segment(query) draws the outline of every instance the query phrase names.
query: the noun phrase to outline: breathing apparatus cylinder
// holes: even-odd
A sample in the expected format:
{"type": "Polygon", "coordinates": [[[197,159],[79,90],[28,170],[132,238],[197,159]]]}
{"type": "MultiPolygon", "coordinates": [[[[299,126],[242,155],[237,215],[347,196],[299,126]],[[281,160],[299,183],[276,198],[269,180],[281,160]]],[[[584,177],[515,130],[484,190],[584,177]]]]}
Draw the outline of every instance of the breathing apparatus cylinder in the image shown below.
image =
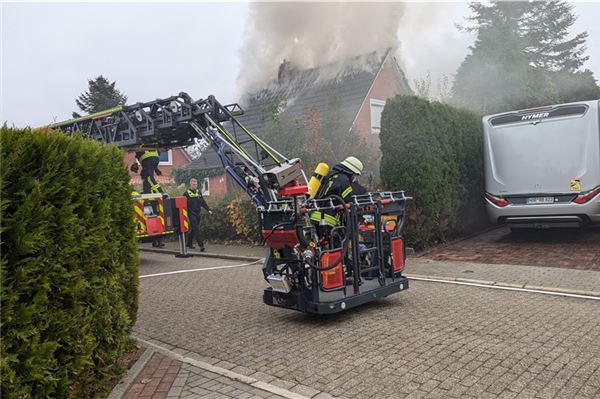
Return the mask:
{"type": "Polygon", "coordinates": [[[309,195],[312,199],[317,193],[321,185],[323,180],[327,175],[329,171],[329,166],[325,163],[319,163],[313,173],[308,183],[309,195]]]}

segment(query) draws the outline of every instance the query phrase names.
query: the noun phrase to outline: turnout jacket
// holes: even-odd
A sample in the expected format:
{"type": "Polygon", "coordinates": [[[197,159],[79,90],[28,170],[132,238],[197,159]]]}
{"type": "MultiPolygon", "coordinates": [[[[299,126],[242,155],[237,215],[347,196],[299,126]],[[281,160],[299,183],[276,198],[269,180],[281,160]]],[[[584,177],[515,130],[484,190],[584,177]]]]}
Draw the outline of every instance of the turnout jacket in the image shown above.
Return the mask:
{"type": "Polygon", "coordinates": [[[188,212],[199,217],[201,208],[203,208],[208,211],[211,210],[203,197],[201,193],[198,189],[194,190],[188,188],[184,194],[187,199],[188,205],[188,212]]]}
{"type": "MultiPolygon", "coordinates": [[[[367,191],[357,183],[353,183],[352,180],[353,173],[342,165],[337,164],[333,169],[322,184],[315,198],[319,199],[328,197],[334,195],[341,197],[345,202],[353,195],[357,195],[354,191],[355,189],[361,191],[360,194],[367,191]]],[[[339,212],[331,211],[326,211],[322,213],[321,211],[313,211],[310,216],[312,221],[318,223],[324,220],[326,224],[333,227],[340,223],[340,216],[339,212]]]]}
{"type": "Polygon", "coordinates": [[[335,168],[327,179],[317,195],[317,198],[325,198],[332,195],[336,195],[341,197],[345,200],[351,195],[352,191],[352,186],[351,175],[337,170],[335,168]]]}
{"type": "Polygon", "coordinates": [[[135,156],[142,165],[142,170],[149,168],[152,170],[147,170],[148,174],[149,173],[157,172],[158,166],[160,162],[160,152],[156,150],[151,151],[136,151],[135,156]]]}

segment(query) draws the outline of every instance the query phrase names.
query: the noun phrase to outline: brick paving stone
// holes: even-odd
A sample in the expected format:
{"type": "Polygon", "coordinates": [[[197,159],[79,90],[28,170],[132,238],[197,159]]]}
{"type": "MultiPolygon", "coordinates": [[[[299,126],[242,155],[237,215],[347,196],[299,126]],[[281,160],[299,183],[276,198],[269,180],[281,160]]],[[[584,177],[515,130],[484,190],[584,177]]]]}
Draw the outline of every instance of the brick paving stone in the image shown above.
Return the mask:
{"type": "Polygon", "coordinates": [[[577,395],[582,398],[597,398],[600,394],[600,388],[591,386],[592,385],[584,385],[586,386],[582,386],[580,390],[578,391],[577,395]]]}
{"type": "Polygon", "coordinates": [[[249,377],[254,378],[261,381],[268,383],[269,383],[276,379],[276,378],[272,376],[259,371],[256,372],[251,374],[250,373],[249,377]]]}
{"type": "Polygon", "coordinates": [[[300,384],[297,384],[299,385],[294,386],[289,389],[291,391],[307,397],[311,397],[311,398],[321,392],[311,387],[300,384]]]}
{"type": "Polygon", "coordinates": [[[579,229],[556,229],[511,233],[507,227],[502,227],[449,245],[445,245],[425,251],[417,256],[444,261],[459,261],[477,263],[526,265],[600,271],[600,228],[579,229]]]}
{"type": "Polygon", "coordinates": [[[518,394],[517,393],[506,390],[504,390],[496,397],[499,399],[511,399],[515,398],[518,394]]]}
{"type": "Polygon", "coordinates": [[[164,392],[165,397],[174,398],[245,398],[257,397],[264,398],[277,396],[269,392],[253,387],[249,385],[192,365],[183,363],[179,373],[173,380],[173,384],[168,392],[164,392]]]}
{"type": "Polygon", "coordinates": [[[159,353],[154,353],[139,375],[135,379],[131,387],[125,392],[124,397],[130,399],[155,396],[166,397],[166,393],[170,389],[181,366],[181,362],[172,359],[159,353]],[[173,371],[173,373],[167,373],[168,370],[173,371]]]}
{"type": "MultiPolygon", "coordinates": [[[[258,266],[237,268],[142,279],[140,311],[133,333],[191,352],[190,357],[198,355],[228,363],[261,381],[280,379],[293,386],[299,384],[334,395],[356,398],[394,398],[439,396],[443,392],[450,398],[509,397],[546,397],[553,390],[559,396],[595,395],[600,388],[593,383],[600,373],[600,306],[594,301],[413,281],[410,290],[341,314],[324,317],[304,314],[266,306],[262,302],[262,289],[266,286],[258,266]]],[[[184,364],[173,385],[181,383],[181,373],[187,370],[186,382],[199,375],[206,379],[202,388],[211,387],[218,391],[218,383],[205,385],[218,378],[199,368],[184,364]]],[[[168,266],[184,269],[208,266],[196,258],[171,260],[168,266]]],[[[152,259],[160,255],[142,255],[141,269],[153,268],[152,259]]],[[[188,396],[184,387],[180,397],[188,396]]]]}
{"type": "Polygon", "coordinates": [[[535,397],[537,393],[535,390],[529,389],[525,389],[523,390],[517,394],[516,398],[530,399],[535,398],[535,397]]]}
{"type": "Polygon", "coordinates": [[[230,370],[236,373],[243,375],[248,376],[254,373],[254,371],[253,370],[246,367],[238,366],[236,366],[230,370]]]}
{"type": "Polygon", "coordinates": [[[327,393],[322,392],[312,398],[313,399],[333,399],[333,396],[327,393]]]}

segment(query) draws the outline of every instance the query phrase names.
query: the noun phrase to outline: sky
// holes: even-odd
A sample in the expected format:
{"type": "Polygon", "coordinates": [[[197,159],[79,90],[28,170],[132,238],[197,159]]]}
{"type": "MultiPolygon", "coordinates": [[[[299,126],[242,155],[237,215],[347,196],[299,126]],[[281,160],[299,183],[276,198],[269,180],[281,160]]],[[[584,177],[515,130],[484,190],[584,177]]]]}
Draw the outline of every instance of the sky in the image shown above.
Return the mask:
{"type": "MultiPolygon", "coordinates": [[[[70,118],[72,111],[78,111],[74,99],[87,89],[87,80],[103,74],[127,95],[129,104],[170,96],[186,90],[193,98],[204,98],[213,93],[222,103],[238,101],[240,96],[238,82],[239,71],[243,69],[241,53],[248,35],[249,6],[245,3],[4,3],[0,4],[1,22],[1,90],[0,121],[19,127],[30,126],[35,127],[70,118]]],[[[454,25],[470,14],[465,2],[430,3],[407,3],[398,31],[402,67],[407,73],[410,83],[430,72],[434,85],[441,76],[452,77],[474,39],[472,34],[458,31],[454,25]]],[[[574,3],[574,11],[579,17],[573,31],[589,31],[587,55],[591,58],[584,67],[592,70],[596,77],[600,75],[600,3],[574,3]]],[[[245,63],[253,63],[247,52],[243,58],[245,63]]],[[[282,60],[273,60],[275,66],[282,60]]]]}

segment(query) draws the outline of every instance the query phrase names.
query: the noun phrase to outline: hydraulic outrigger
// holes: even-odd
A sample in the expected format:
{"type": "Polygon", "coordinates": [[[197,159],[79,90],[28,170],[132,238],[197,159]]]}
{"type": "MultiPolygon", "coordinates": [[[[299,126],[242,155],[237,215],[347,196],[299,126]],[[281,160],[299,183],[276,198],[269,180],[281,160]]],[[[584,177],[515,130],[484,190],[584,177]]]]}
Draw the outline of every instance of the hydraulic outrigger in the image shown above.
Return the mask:
{"type": "MultiPolygon", "coordinates": [[[[218,156],[225,170],[256,204],[260,217],[260,227],[263,239],[269,248],[263,267],[264,278],[269,284],[263,295],[266,304],[314,313],[336,313],[408,288],[408,281],[402,274],[405,258],[404,246],[401,234],[405,220],[405,203],[408,198],[401,192],[377,192],[354,196],[347,202],[338,197],[319,199],[310,199],[306,178],[299,159],[288,159],[242,125],[236,117],[244,113],[239,104],[221,105],[213,96],[195,101],[186,92],[175,96],[149,102],[120,107],[49,126],[67,132],[79,132],[88,137],[132,151],[151,148],[167,149],[192,145],[199,139],[207,141],[218,156]],[[327,210],[342,213],[343,223],[333,229],[327,237],[321,237],[310,220],[310,212],[327,210]]],[[[184,221],[173,212],[176,225],[183,231],[184,221]]]]}

